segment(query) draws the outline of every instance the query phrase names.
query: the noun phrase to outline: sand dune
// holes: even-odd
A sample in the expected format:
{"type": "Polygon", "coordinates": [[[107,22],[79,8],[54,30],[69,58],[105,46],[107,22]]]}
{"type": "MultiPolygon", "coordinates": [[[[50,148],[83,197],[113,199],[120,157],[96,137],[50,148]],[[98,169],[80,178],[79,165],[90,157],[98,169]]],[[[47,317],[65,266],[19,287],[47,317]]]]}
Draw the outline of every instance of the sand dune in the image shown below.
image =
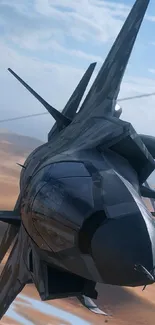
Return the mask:
{"type": "MultiPolygon", "coordinates": [[[[30,325],[76,325],[103,324],[105,321],[112,325],[127,325],[131,324],[138,325],[154,325],[155,321],[155,285],[147,287],[143,293],[142,288],[128,289],[105,285],[100,285],[97,287],[99,294],[98,303],[101,309],[113,315],[109,317],[106,317],[93,314],[82,306],[75,298],[70,299],[56,300],[48,302],[41,302],[37,292],[33,285],[27,285],[20,295],[16,299],[12,304],[6,314],[0,322],[0,325],[15,325],[19,324],[30,325]]],[[[1,146],[2,139],[0,139],[0,209],[13,209],[19,190],[18,184],[19,180],[20,169],[15,163],[25,159],[27,148],[23,146],[20,140],[21,147],[13,153],[12,148],[9,152],[8,140],[3,137],[3,142],[1,146]]],[[[2,223],[0,225],[0,237],[4,232],[6,225],[2,223]]]]}

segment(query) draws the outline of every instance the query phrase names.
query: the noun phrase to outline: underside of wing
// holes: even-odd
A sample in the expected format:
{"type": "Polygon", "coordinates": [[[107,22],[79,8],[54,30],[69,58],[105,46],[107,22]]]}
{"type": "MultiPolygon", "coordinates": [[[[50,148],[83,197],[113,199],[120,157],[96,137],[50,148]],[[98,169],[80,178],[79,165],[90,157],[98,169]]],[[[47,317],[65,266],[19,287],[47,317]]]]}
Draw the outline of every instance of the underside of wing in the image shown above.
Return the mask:
{"type": "Polygon", "coordinates": [[[16,238],[15,243],[13,247],[9,257],[6,263],[0,276],[0,319],[1,319],[9,307],[10,305],[16,297],[22,290],[23,288],[29,281],[31,279],[29,271],[28,271],[24,262],[23,257],[27,250],[27,240],[26,236],[24,237],[22,233],[22,229],[21,228],[18,235],[16,238]]]}
{"type": "Polygon", "coordinates": [[[0,263],[1,263],[6,254],[12,245],[15,239],[18,234],[19,228],[13,225],[8,225],[6,230],[1,241],[0,246],[0,263]]]}
{"type": "Polygon", "coordinates": [[[63,269],[56,267],[50,263],[46,259],[45,255],[33,242],[23,226],[22,224],[7,261],[0,276],[0,319],[2,318],[11,304],[27,283],[34,283],[42,300],[47,300],[70,297],[78,297],[82,295],[90,296],[95,299],[98,297],[95,288],[96,283],[85,279],[75,274],[63,270],[63,269]]]}
{"type": "MultiPolygon", "coordinates": [[[[0,264],[7,252],[9,250],[15,239],[18,234],[20,228],[21,222],[21,218],[18,211],[14,209],[15,210],[9,211],[3,210],[5,211],[0,210],[0,221],[8,224],[7,228],[4,234],[0,244],[0,264]]],[[[17,201],[18,203],[18,200],[17,201]]]]}
{"type": "Polygon", "coordinates": [[[0,263],[1,263],[6,254],[10,249],[15,239],[18,235],[21,223],[21,219],[19,213],[18,214],[17,210],[9,211],[3,210],[5,211],[0,210],[0,221],[8,224],[7,228],[2,238],[0,245],[0,263]]]}

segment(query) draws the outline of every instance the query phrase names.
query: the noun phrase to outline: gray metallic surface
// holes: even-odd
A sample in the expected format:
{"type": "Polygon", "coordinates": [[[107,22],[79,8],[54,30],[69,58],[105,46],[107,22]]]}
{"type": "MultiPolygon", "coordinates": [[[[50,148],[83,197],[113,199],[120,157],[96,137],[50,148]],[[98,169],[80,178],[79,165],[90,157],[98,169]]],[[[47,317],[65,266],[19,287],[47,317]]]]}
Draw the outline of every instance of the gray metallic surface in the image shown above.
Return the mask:
{"type": "MultiPolygon", "coordinates": [[[[75,90],[69,99],[67,103],[62,111],[63,114],[72,120],[75,116],[79,105],[88,84],[93,72],[96,65],[96,63],[92,63],[88,68],[79,83],[75,90]]],[[[57,123],[55,123],[48,135],[48,141],[53,140],[53,137],[59,132],[57,127],[57,123]]]]}
{"type": "Polygon", "coordinates": [[[149,135],[145,135],[141,134],[140,137],[143,142],[147,148],[148,150],[151,154],[154,159],[155,157],[155,137],[149,135]]]}
{"type": "MultiPolygon", "coordinates": [[[[155,252],[155,223],[149,211],[143,202],[141,194],[142,186],[154,169],[154,142],[143,141],[144,137],[138,135],[130,123],[118,119],[121,111],[117,115],[114,109],[122,78],[149,1],[145,0],[137,0],[109,54],[78,113],[77,109],[86,86],[94,69],[94,65],[89,66],[88,71],[66,106],[62,116],[54,110],[57,123],[49,134],[49,142],[39,147],[28,157],[21,172],[20,185],[20,194],[13,214],[21,216],[21,224],[18,229],[9,228],[10,239],[6,238],[2,243],[2,256],[15,238],[16,242],[0,278],[0,318],[4,314],[10,304],[27,282],[32,281],[36,286],[42,300],[81,295],[96,298],[95,283],[100,282],[118,285],[137,286],[150,284],[154,282],[155,252]],[[69,124],[60,125],[64,116],[72,119],[69,124]]],[[[44,104],[48,104],[16,75],[18,80],[24,84],[31,93],[44,104]]]]}
{"type": "MultiPolygon", "coordinates": [[[[148,265],[148,269],[152,269],[155,262],[152,258],[152,248],[151,243],[149,253],[146,250],[146,256],[141,260],[140,253],[141,249],[137,247],[137,255],[134,262],[128,262],[128,267],[134,272],[135,280],[128,275],[126,279],[131,278],[131,282],[124,282],[121,274],[114,279],[112,271],[118,268],[116,259],[111,272],[114,281],[106,279],[104,275],[99,277],[97,273],[93,277],[89,273],[89,266],[82,253],[77,248],[77,240],[79,231],[82,227],[86,219],[98,211],[103,211],[106,215],[106,219],[115,219],[125,218],[126,229],[128,230],[130,225],[127,220],[131,221],[131,226],[136,230],[139,224],[143,223],[142,235],[140,236],[139,243],[143,240],[143,245],[148,247],[149,237],[149,233],[144,239],[144,234],[146,226],[143,222],[143,216],[135,199],[128,188],[127,183],[132,184],[132,193],[137,193],[141,205],[144,205],[139,193],[140,191],[138,178],[136,172],[124,158],[110,151],[101,154],[95,151],[77,153],[75,162],[75,156],[73,156],[73,162],[67,161],[48,165],[37,172],[33,179],[32,188],[29,182],[29,188],[26,194],[26,200],[22,207],[22,218],[24,225],[31,236],[38,246],[46,251],[51,251],[58,254],[53,257],[54,264],[59,265],[60,261],[64,268],[88,279],[92,279],[98,282],[104,282],[116,284],[139,285],[145,283],[147,278],[141,279],[134,270],[134,265],[141,262],[142,265],[147,265],[147,259],[151,260],[148,265]],[[126,179],[126,184],[122,179],[126,179]],[[85,265],[83,268],[83,259],[85,265]]],[[[128,241],[131,252],[124,250],[124,254],[132,254],[133,249],[130,241],[128,241]]],[[[106,226],[103,213],[102,228],[106,230],[106,226]]],[[[116,255],[116,241],[112,250],[115,257],[116,255]]],[[[106,273],[107,260],[104,264],[102,258],[101,260],[106,273]]],[[[108,252],[107,246],[104,243],[98,247],[106,247],[106,252],[108,252]]],[[[125,247],[124,243],[119,242],[120,247],[125,247]]],[[[147,217],[150,218],[150,213],[146,211],[147,217]]],[[[149,227],[154,228],[154,223],[149,227]]],[[[154,239],[151,240],[153,245],[154,239]]],[[[132,245],[137,245],[137,242],[132,245]]],[[[72,156],[70,154],[70,161],[72,156]]],[[[120,226],[120,233],[122,232],[120,226]]],[[[109,258],[110,261],[114,259],[109,258]]]]}

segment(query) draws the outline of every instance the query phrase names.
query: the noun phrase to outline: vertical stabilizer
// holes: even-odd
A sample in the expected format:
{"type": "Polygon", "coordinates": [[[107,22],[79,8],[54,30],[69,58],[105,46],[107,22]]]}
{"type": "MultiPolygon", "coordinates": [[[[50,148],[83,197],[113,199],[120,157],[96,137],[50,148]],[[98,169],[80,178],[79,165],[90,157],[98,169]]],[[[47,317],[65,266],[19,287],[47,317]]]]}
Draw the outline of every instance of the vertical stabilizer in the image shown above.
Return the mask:
{"type": "MultiPolygon", "coordinates": [[[[97,109],[99,114],[101,112],[104,114],[112,115],[116,104],[116,100],[120,89],[120,85],[127,65],[129,59],[140,27],[146,11],[147,7],[149,3],[149,0],[137,0],[132,9],[121,30],[109,53],[94,82],[85,100],[81,107],[81,111],[85,111],[84,115],[91,115],[97,113],[97,109]]],[[[81,119],[83,115],[82,113],[81,119]]]]}
{"type": "MultiPolygon", "coordinates": [[[[93,72],[96,65],[96,63],[92,63],[88,68],[77,86],[73,93],[69,99],[62,112],[65,116],[72,120],[75,116],[77,110],[79,106],[81,100],[83,96],[87,86],[89,82],[93,72]]],[[[55,135],[58,131],[57,124],[54,124],[54,125],[48,135],[48,141],[50,141],[51,140],[53,135],[55,135]]]]}

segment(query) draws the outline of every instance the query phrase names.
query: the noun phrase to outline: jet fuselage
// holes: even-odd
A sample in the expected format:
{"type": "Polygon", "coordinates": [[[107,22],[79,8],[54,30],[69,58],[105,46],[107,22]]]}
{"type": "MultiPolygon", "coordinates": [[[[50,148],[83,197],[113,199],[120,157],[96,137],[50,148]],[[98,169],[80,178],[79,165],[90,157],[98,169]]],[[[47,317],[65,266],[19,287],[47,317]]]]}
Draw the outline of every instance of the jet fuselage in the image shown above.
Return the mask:
{"type": "Polygon", "coordinates": [[[130,286],[138,286],[153,283],[147,274],[134,269],[138,265],[142,266],[151,273],[155,265],[155,225],[151,215],[144,203],[140,194],[137,174],[127,160],[111,150],[104,151],[92,150],[65,152],[49,159],[49,143],[36,149],[27,160],[21,174],[21,191],[22,195],[21,216],[24,226],[32,239],[41,250],[43,255],[51,264],[90,280],[117,285],[130,286]]]}

